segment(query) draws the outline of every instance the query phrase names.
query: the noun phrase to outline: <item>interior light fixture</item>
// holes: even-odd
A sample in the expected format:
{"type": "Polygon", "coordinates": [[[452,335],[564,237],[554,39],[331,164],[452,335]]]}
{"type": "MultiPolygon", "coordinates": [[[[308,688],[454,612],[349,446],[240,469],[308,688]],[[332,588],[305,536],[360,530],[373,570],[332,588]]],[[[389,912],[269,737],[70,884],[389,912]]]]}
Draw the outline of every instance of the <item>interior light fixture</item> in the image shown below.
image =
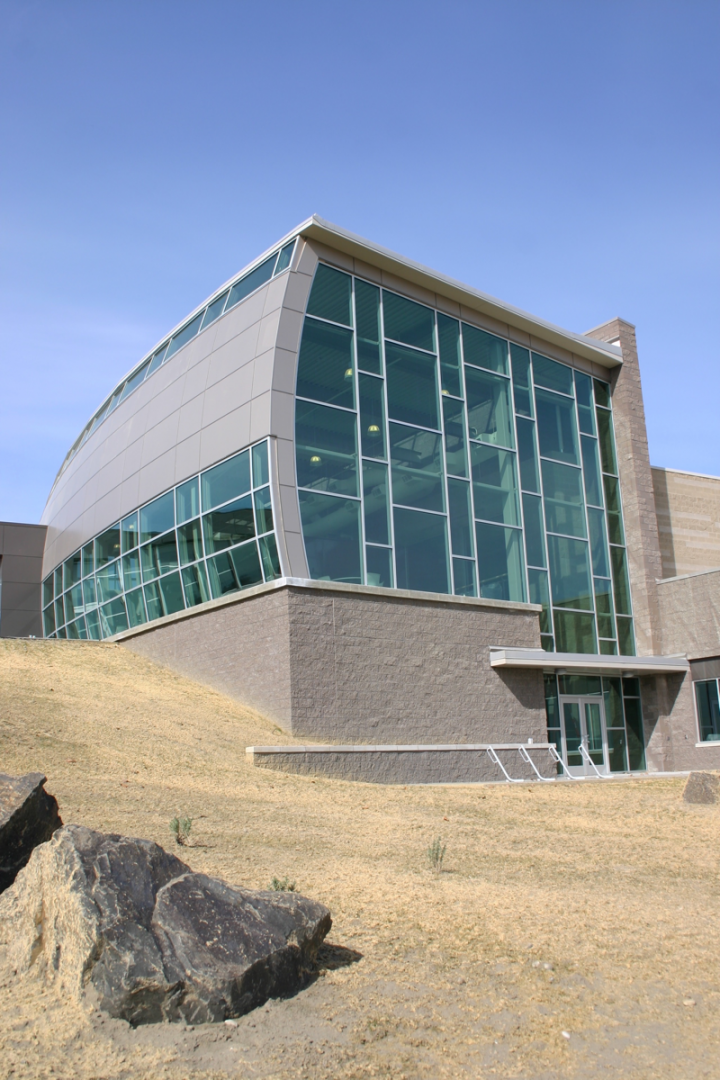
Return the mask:
{"type": "Polygon", "coordinates": [[[353,374],[353,369],[349,368],[345,370],[344,376],[347,380],[348,379],[352,378],[353,374]]]}
{"type": "Polygon", "coordinates": [[[367,430],[369,434],[379,434],[380,430],[379,426],[376,424],[370,424],[367,430]]]}
{"type": "Polygon", "coordinates": [[[318,465],[320,464],[322,459],[319,455],[316,454],[311,456],[310,460],[310,464],[314,465],[318,465]]]}

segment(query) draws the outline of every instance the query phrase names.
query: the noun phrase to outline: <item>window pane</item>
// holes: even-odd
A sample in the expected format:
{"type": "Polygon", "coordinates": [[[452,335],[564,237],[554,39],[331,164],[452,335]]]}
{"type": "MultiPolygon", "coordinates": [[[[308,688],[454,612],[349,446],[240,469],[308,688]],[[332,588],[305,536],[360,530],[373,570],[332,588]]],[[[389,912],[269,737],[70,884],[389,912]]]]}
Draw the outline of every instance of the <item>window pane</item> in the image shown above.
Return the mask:
{"type": "Polygon", "coordinates": [[[253,483],[254,487],[263,487],[269,483],[268,445],[266,440],[252,447],[252,463],[253,483]]]}
{"type": "Polygon", "coordinates": [[[629,765],[631,771],[645,769],[645,754],[641,704],[639,699],[626,699],[624,701],[629,765]]]}
{"type": "Polygon", "coordinates": [[[612,414],[605,410],[597,409],[598,432],[603,472],[617,475],[617,469],[612,420],[612,414]]]}
{"type": "Polygon", "coordinates": [[[371,586],[391,588],[393,580],[392,575],[392,553],[390,548],[367,546],[366,551],[366,562],[367,566],[366,577],[367,584],[371,586]]]}
{"type": "Polygon", "coordinates": [[[512,343],[510,347],[512,366],[512,372],[515,412],[526,417],[533,417],[530,371],[530,354],[528,350],[512,343]]]}
{"type": "Polygon", "coordinates": [[[173,492],[169,491],[140,510],[140,521],[141,543],[154,538],[172,528],[175,524],[174,513],[174,499],[173,492]]]}
{"type": "Polygon", "coordinates": [[[593,572],[597,576],[608,578],[610,573],[604,515],[600,509],[588,508],[588,514],[593,572]]]}
{"type": "Polygon", "coordinates": [[[358,496],[358,466],[356,424],[356,414],[296,400],[296,451],[298,486],[353,496],[358,496]]]}
{"type": "Polygon", "coordinates": [[[607,730],[609,762],[610,772],[622,772],[627,771],[626,750],[626,740],[624,727],[622,730],[607,730]]]}
{"type": "Polygon", "coordinates": [[[357,327],[357,352],[359,369],[381,375],[379,309],[380,290],[375,286],[360,280],[355,279],[355,300],[357,327]]]}
{"type": "Polygon", "coordinates": [[[522,550],[522,534],[520,529],[512,529],[476,522],[476,534],[480,581],[480,597],[524,602],[525,598],[524,577],[522,550]]]}
{"type": "Polygon", "coordinates": [[[88,637],[93,640],[101,640],[102,635],[99,611],[96,609],[86,612],[86,616],[85,616],[88,633],[88,637]]]}
{"type": "Polygon", "coordinates": [[[606,722],[608,728],[620,728],[624,729],[625,724],[622,703],[622,693],[621,680],[618,678],[613,678],[603,677],[603,693],[605,706],[606,722]]]}
{"type": "Polygon", "coordinates": [[[121,524],[121,540],[123,553],[134,550],[138,545],[138,514],[134,513],[123,520],[121,524]]]}
{"type": "Polygon", "coordinates": [[[210,304],[206,310],[201,327],[203,329],[219,318],[222,313],[228,296],[229,290],[210,304]]]}
{"type": "Polygon", "coordinates": [[[614,639],[616,635],[613,617],[613,609],[610,580],[603,578],[594,578],[594,585],[598,630],[599,638],[614,639]]]}
{"type": "Polygon", "coordinates": [[[389,524],[388,489],[387,465],[363,461],[363,501],[365,520],[365,538],[368,543],[386,545],[390,543],[389,524]]]}
{"type": "Polygon", "coordinates": [[[147,621],[145,606],[142,589],[140,588],[126,594],[125,598],[127,607],[128,618],[130,627],[134,627],[142,625],[147,621]]]}
{"type": "Polygon", "coordinates": [[[718,697],[718,687],[717,680],[699,681],[694,684],[697,703],[697,708],[700,731],[700,742],[713,742],[720,741],[720,703],[718,697]]]}
{"type": "Polygon", "coordinates": [[[206,553],[211,554],[245,541],[255,536],[255,530],[251,496],[247,495],[203,517],[203,524],[206,553]]]}
{"type": "Polygon", "coordinates": [[[438,402],[436,362],[435,358],[398,345],[386,344],[386,355],[388,407],[390,417],[396,420],[438,430],[440,426],[438,402]]]}
{"type": "Polygon", "coordinates": [[[207,565],[212,598],[217,599],[233,592],[238,591],[239,587],[235,573],[233,563],[227,551],[208,560],[207,565]]]}
{"type": "Polygon", "coordinates": [[[308,562],[310,577],[316,580],[337,580],[360,584],[362,579],[361,564],[360,502],[307,491],[299,491],[299,496],[304,540],[308,562]]]}
{"type": "Polygon", "coordinates": [[[397,587],[403,589],[444,593],[450,593],[446,519],[441,516],[406,509],[394,508],[395,551],[397,574],[397,587]]]}
{"type": "Polygon", "coordinates": [[[625,549],[613,547],[609,550],[611,554],[612,572],[614,587],[615,607],[618,614],[631,615],[630,600],[630,594],[625,549]]]}
{"type": "Polygon", "coordinates": [[[535,392],[537,413],[538,431],[541,457],[547,457],[574,465],[579,464],[574,401],[537,388],[535,392]]]}
{"type": "Polygon", "coordinates": [[[122,400],[135,390],[145,378],[148,372],[150,361],[148,360],[128,379],[124,387],[121,399],[122,400]]]}
{"type": "Polygon", "coordinates": [[[617,624],[618,640],[618,646],[620,654],[626,656],[631,656],[635,655],[635,645],[632,619],[628,617],[618,616],[616,620],[617,624]]]}
{"type": "Polygon", "coordinates": [[[181,485],[176,490],[176,511],[178,523],[182,523],[192,518],[198,517],[200,513],[199,482],[197,476],[181,485]]]}
{"type": "Polygon", "coordinates": [[[60,596],[63,590],[62,571],[62,566],[58,566],[54,572],[54,595],[56,598],[60,596]]]}
{"type": "Polygon", "coordinates": [[[572,396],[573,392],[573,372],[571,368],[534,352],[532,356],[534,379],[535,385],[572,396]]]}
{"type": "Polygon", "coordinates": [[[186,565],[196,561],[203,556],[200,520],[196,519],[179,527],[177,531],[179,549],[180,565],[186,565]]]}
{"type": "Polygon", "coordinates": [[[471,444],[471,454],[475,517],[508,525],[519,525],[520,521],[515,464],[515,456],[512,452],[476,444],[471,444]]]}
{"type": "Polygon", "coordinates": [[[606,474],[603,478],[606,498],[608,527],[610,542],[616,544],[624,544],[624,533],[623,529],[619,485],[619,480],[606,474]]]}
{"type": "Polygon", "coordinates": [[[263,579],[260,561],[256,544],[252,542],[234,549],[230,553],[236,577],[242,590],[256,584],[262,583],[263,579]]]}
{"type": "Polygon", "coordinates": [[[287,268],[290,264],[295,244],[295,240],[293,239],[280,250],[274,272],[275,276],[287,268]]]}
{"type": "Polygon", "coordinates": [[[102,628],[103,637],[108,637],[115,634],[120,633],[128,629],[128,623],[127,616],[123,599],[121,597],[114,600],[110,603],[99,609],[102,628]]]}
{"type": "Polygon", "coordinates": [[[64,563],[63,570],[63,581],[64,589],[68,589],[81,579],[81,553],[77,552],[64,563]]]}
{"type": "Polygon", "coordinates": [[[55,619],[53,606],[51,604],[43,613],[43,617],[44,635],[47,637],[55,631],[55,619]]]}
{"type": "Polygon", "coordinates": [[[173,532],[146,545],[140,549],[143,577],[144,581],[148,581],[178,567],[178,559],[175,533],[173,532]]]}
{"type": "Polygon", "coordinates": [[[354,409],[353,344],[352,331],[322,323],[307,317],[304,324],[298,364],[297,391],[298,396],[354,409]]]}
{"type": "Polygon", "coordinates": [[[54,601],[55,619],[56,625],[58,628],[63,625],[65,621],[63,599],[60,597],[54,601]]]}
{"type": "MultiPolygon", "coordinates": [[[[86,610],[97,605],[97,595],[95,577],[84,579],[83,586],[83,592],[84,606],[86,610]]],[[[129,587],[123,573],[123,581],[125,590],[129,587]]],[[[139,559],[136,554],[135,558],[137,558],[139,564],[139,559]]],[[[133,556],[129,556],[125,558],[130,558],[133,556]]]]}
{"type": "Polygon", "coordinates": [[[550,602],[548,576],[546,571],[530,568],[528,569],[529,599],[532,604],[541,604],[543,608],[539,618],[541,634],[547,634],[552,633],[552,627],[550,615],[550,602]]]}
{"type": "Polygon", "coordinates": [[[79,639],[87,639],[87,633],[85,627],[84,619],[79,619],[67,626],[67,638],[76,640],[79,639]]]}
{"type": "Polygon", "coordinates": [[[589,654],[597,653],[594,620],[592,614],[585,614],[577,612],[554,610],[554,616],[555,634],[558,652],[565,652],[589,654]]]}
{"type": "Polygon", "coordinates": [[[282,573],[274,534],[269,534],[260,538],[258,542],[259,546],[265,580],[269,581],[280,577],[282,573]]]}
{"type": "MultiPolygon", "coordinates": [[[[95,563],[97,567],[102,567],[120,554],[120,527],[116,525],[103,533],[95,539],[95,563]]],[[[56,594],[61,591],[62,585],[58,589],[58,584],[56,579],[56,594]]]]}
{"type": "Polygon", "coordinates": [[[588,556],[588,544],[584,541],[548,535],[547,539],[553,603],[554,607],[561,607],[585,609],[592,611],[593,607],[591,579],[588,556]]]}
{"type": "Polygon", "coordinates": [[[450,474],[463,477],[468,476],[463,402],[449,397],[444,397],[442,402],[445,433],[445,445],[447,470],[450,474]]]}
{"type": "Polygon", "coordinates": [[[557,680],[555,674],[551,674],[545,673],[543,677],[544,681],[545,702],[547,723],[549,728],[558,728],[560,724],[557,680]]]}
{"type": "Polygon", "coordinates": [[[352,326],[351,311],[351,277],[347,274],[322,264],[318,264],[307,307],[307,313],[348,326],[352,326]]]}
{"type": "Polygon", "coordinates": [[[474,561],[460,558],[453,558],[454,595],[476,597],[477,593],[476,577],[474,561]]]}
{"type": "Polygon", "coordinates": [[[207,511],[249,491],[251,486],[250,481],[249,451],[245,450],[241,453],[203,473],[201,478],[202,498],[202,509],[207,511]]]}
{"type": "Polygon", "coordinates": [[[140,552],[136,549],[135,551],[123,557],[122,561],[123,583],[125,591],[138,587],[141,583],[140,562],[140,552]]]}
{"type": "Polygon", "coordinates": [[[585,436],[581,436],[581,443],[585,490],[588,504],[601,507],[603,504],[601,483],[596,440],[585,436]]]}
{"type": "Polygon", "coordinates": [[[151,360],[150,366],[148,370],[148,377],[154,373],[162,364],[166,358],[167,348],[167,343],[164,343],[154,354],[151,360]]]}
{"type": "Polygon", "coordinates": [[[510,383],[507,379],[471,368],[466,366],[465,373],[470,438],[488,443],[514,448],[512,413],[510,401],[510,383]]]}
{"type": "Polygon", "coordinates": [[[544,536],[542,520],[542,501],[538,495],[523,494],[522,498],[523,504],[524,527],[527,561],[528,565],[538,567],[546,567],[544,536]]]}
{"type": "Polygon", "coordinates": [[[444,502],[441,435],[426,431],[391,423],[390,430],[393,503],[441,512],[445,509],[444,502]]]}
{"type": "Polygon", "coordinates": [[[360,415],[362,450],[364,456],[386,460],[384,400],[382,380],[369,375],[359,374],[360,415]]]}
{"type": "Polygon", "coordinates": [[[523,490],[536,493],[540,492],[537,458],[537,451],[535,441],[535,425],[532,421],[518,417],[517,423],[518,446],[521,482],[523,490]]]}
{"type": "Polygon", "coordinates": [[[94,567],[94,546],[92,541],[82,549],[83,577],[93,573],[94,567]]]}
{"type": "Polygon", "coordinates": [[[181,584],[180,573],[172,573],[160,579],[159,584],[162,598],[164,614],[168,615],[184,609],[184,602],[181,584]]]}
{"type": "Polygon", "coordinates": [[[462,328],[464,358],[466,364],[470,364],[503,374],[508,374],[508,342],[484,331],[463,323],[462,328]]]}
{"type": "Polygon", "coordinates": [[[462,396],[460,369],[460,337],[458,321],[440,313],[437,316],[442,388],[443,392],[458,397],[462,396]]]}
{"type": "Polygon", "coordinates": [[[546,524],[548,531],[584,538],[587,536],[582,486],[582,475],[580,470],[554,461],[542,460],[542,474],[546,524]]]}
{"type": "Polygon", "coordinates": [[[594,412],[592,390],[592,381],[590,377],[578,371],[574,371],[576,399],[578,407],[579,427],[581,432],[590,435],[595,435],[594,412]]]}
{"type": "Polygon", "coordinates": [[[51,573],[43,582],[43,597],[42,606],[45,607],[52,602],[54,596],[53,581],[53,577],[51,573]]]}
{"type": "MultiPolygon", "coordinates": [[[[122,593],[123,589],[120,573],[120,563],[117,561],[108,565],[99,571],[96,578],[98,595],[98,601],[101,603],[112,599],[122,593]]],[[[67,612],[67,598],[66,600],[66,616],[68,619],[72,616],[67,612]]]]}
{"type": "Polygon", "coordinates": [[[594,388],[595,401],[597,405],[607,408],[610,408],[610,392],[609,385],[596,379],[593,380],[594,388]]]}
{"type": "Polygon", "coordinates": [[[173,336],[168,346],[165,360],[169,359],[170,357],[187,343],[198,333],[203,314],[202,312],[189,323],[173,336]]]}
{"type": "Polygon", "coordinates": [[[257,533],[260,534],[272,531],[273,527],[273,521],[270,488],[267,487],[255,492],[254,497],[257,533]]]}
{"type": "Polygon", "coordinates": [[[252,292],[270,279],[272,275],[276,257],[272,255],[233,286],[228,299],[226,310],[229,310],[252,292]]]}
{"type": "Polygon", "coordinates": [[[452,554],[472,558],[473,554],[472,543],[472,515],[469,483],[453,479],[448,479],[448,493],[450,517],[451,539],[452,554]]]}
{"type": "Polygon", "coordinates": [[[391,292],[383,290],[384,337],[430,351],[434,351],[434,314],[431,309],[391,292]]]}

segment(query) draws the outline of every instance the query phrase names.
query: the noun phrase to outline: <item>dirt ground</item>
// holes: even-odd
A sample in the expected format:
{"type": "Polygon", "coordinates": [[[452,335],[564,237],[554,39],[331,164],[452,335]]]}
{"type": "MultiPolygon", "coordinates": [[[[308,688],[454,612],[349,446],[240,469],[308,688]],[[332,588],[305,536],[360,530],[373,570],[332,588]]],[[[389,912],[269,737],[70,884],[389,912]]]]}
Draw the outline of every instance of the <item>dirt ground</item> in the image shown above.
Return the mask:
{"type": "Polygon", "coordinates": [[[74,642],[0,641],[0,772],[44,771],[65,822],[147,838],[173,848],[168,821],[178,813],[193,817],[192,846],[174,850],[194,868],[249,887],[266,888],[273,876],[292,878],[299,891],[328,905],[334,918],[325,970],[293,999],[273,1001],[229,1026],[158,1025],[135,1029],[84,1007],[64,1003],[37,981],[14,979],[0,961],[0,1076],[106,1080],[257,1078],[534,1078],[720,1078],[720,809],[683,805],[681,780],[435,787],[384,787],[278,774],[246,765],[245,745],[291,741],[279,729],[231,700],[134,656],[118,645],[74,642]],[[448,846],[442,874],[429,870],[425,851],[437,836],[448,846]]]}

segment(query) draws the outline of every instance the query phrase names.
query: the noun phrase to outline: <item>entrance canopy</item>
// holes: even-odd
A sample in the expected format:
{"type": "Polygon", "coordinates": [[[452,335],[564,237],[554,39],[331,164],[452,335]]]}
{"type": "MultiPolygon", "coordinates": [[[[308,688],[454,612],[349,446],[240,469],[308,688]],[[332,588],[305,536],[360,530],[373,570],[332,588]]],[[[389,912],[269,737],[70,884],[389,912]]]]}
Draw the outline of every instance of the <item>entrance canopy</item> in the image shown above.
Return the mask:
{"type": "Polygon", "coordinates": [[[539,649],[490,647],[490,661],[492,667],[531,668],[557,672],[568,671],[611,675],[630,674],[634,675],[669,674],[683,674],[689,671],[689,663],[685,656],[612,656],[549,652],[539,649]]]}

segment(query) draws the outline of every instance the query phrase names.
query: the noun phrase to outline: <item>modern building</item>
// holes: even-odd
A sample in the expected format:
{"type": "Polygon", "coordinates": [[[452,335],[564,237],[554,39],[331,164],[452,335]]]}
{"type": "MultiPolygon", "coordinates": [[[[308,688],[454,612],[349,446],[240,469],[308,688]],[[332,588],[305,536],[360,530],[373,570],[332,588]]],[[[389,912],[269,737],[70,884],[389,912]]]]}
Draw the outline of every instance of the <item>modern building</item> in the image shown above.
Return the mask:
{"type": "Polygon", "coordinates": [[[216,292],[150,351],[112,391],[71,447],[47,499],[42,587],[43,633],[49,637],[116,641],[245,701],[294,734],[340,744],[457,745],[555,743],[570,770],[623,771],[720,767],[720,480],[650,468],[634,327],[617,318],[584,334],[571,333],[312,217],[216,292]]]}

